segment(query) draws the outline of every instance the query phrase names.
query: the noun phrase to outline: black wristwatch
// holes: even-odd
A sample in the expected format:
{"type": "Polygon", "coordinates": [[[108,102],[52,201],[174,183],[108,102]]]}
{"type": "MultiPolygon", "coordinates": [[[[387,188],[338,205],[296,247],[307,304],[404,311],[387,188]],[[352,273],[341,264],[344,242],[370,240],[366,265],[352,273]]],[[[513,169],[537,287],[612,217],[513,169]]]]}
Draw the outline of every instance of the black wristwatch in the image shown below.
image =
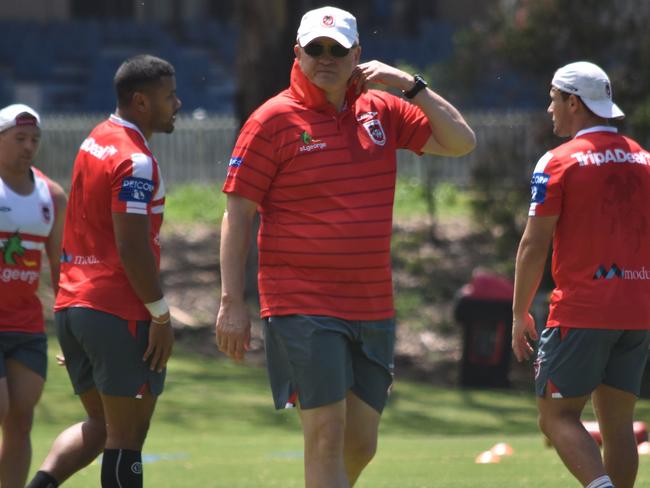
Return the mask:
{"type": "Polygon", "coordinates": [[[428,86],[425,80],[418,74],[413,75],[415,84],[412,88],[406,91],[403,91],[403,95],[408,99],[412,99],[422,90],[428,86]]]}

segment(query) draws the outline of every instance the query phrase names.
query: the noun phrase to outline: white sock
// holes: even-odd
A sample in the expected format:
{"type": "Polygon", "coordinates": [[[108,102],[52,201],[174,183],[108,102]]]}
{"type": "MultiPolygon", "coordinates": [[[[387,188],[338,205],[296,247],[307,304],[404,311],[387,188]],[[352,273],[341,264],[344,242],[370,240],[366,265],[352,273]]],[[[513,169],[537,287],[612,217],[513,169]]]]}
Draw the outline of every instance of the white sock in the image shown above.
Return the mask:
{"type": "Polygon", "coordinates": [[[586,488],[614,488],[614,487],[611,480],[609,476],[605,475],[594,480],[585,487],[586,488]]]}

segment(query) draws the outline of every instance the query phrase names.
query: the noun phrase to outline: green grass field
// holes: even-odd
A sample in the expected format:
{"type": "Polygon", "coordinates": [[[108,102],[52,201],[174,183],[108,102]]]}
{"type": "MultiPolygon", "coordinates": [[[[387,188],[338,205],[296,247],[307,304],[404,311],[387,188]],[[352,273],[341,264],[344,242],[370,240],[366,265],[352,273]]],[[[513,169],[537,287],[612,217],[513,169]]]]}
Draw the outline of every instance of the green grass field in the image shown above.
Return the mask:
{"type": "MultiPolygon", "coordinates": [[[[171,187],[166,198],[165,220],[174,223],[202,223],[218,225],[225,209],[225,196],[217,185],[195,184],[184,184],[177,186],[171,187]],[[197,194],[201,194],[201,198],[196,198],[197,194]]],[[[396,219],[427,215],[427,207],[423,196],[423,187],[417,179],[401,179],[397,181],[395,196],[395,207],[394,214],[396,219]]],[[[469,193],[458,190],[453,184],[438,184],[433,195],[437,214],[448,217],[465,216],[470,214],[469,193]]]]}
{"type": "MultiPolygon", "coordinates": [[[[197,487],[302,487],[302,441],[295,411],[273,411],[265,375],[261,368],[237,365],[224,360],[195,355],[179,344],[170,364],[165,392],[160,400],[143,454],[146,486],[162,488],[197,487]]],[[[562,487],[579,486],[568,474],[554,452],[544,446],[536,427],[534,398],[530,392],[442,389],[423,384],[398,380],[392,398],[382,421],[379,452],[358,483],[359,488],[498,487],[562,487]],[[502,458],[499,464],[476,465],[474,458],[498,442],[507,442],[514,448],[514,455],[502,458]]],[[[58,345],[51,339],[49,377],[42,400],[38,406],[33,434],[34,456],[32,471],[36,471],[58,431],[81,418],[81,407],[72,393],[64,369],[56,366],[53,357],[58,345]]],[[[69,488],[89,488],[99,486],[100,464],[95,462],[63,485],[69,488]]],[[[641,459],[638,487],[650,484],[650,456],[641,459]]],[[[650,423],[650,400],[640,401],[637,418],[650,423]]]]}

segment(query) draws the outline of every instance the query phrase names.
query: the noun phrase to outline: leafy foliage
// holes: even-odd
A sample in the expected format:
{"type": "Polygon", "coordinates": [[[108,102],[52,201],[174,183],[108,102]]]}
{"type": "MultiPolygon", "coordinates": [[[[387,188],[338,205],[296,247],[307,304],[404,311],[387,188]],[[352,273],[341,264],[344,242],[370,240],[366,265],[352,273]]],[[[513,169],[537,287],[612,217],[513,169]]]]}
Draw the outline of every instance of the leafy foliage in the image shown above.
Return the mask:
{"type": "MultiPolygon", "coordinates": [[[[646,2],[630,2],[622,0],[574,0],[570,2],[558,0],[514,0],[498,2],[489,15],[456,35],[456,54],[447,67],[446,88],[456,93],[463,108],[512,107],[532,109],[542,115],[548,104],[549,83],[555,70],[568,63],[580,60],[589,60],[603,67],[611,78],[615,100],[627,114],[624,131],[644,143],[650,133],[650,55],[650,4],[646,2]]],[[[479,142],[490,146],[473,172],[474,199],[473,205],[476,222],[496,239],[498,259],[512,263],[524,222],[528,188],[527,181],[518,171],[536,159],[520,150],[526,141],[511,139],[508,143],[497,140],[479,142]]],[[[539,125],[533,143],[538,149],[537,157],[562,142],[551,136],[547,117],[539,125]]]]}
{"type": "Polygon", "coordinates": [[[521,0],[498,3],[489,16],[456,35],[456,54],[450,62],[446,84],[459,92],[464,104],[483,106],[519,106],[543,108],[553,72],[562,65],[579,60],[589,60],[603,67],[610,75],[616,100],[628,114],[628,132],[637,137],[647,136],[650,125],[650,92],[646,89],[650,82],[650,30],[646,27],[650,22],[650,5],[646,2],[631,2],[623,0],[574,0],[570,2],[558,0],[521,0]]]}

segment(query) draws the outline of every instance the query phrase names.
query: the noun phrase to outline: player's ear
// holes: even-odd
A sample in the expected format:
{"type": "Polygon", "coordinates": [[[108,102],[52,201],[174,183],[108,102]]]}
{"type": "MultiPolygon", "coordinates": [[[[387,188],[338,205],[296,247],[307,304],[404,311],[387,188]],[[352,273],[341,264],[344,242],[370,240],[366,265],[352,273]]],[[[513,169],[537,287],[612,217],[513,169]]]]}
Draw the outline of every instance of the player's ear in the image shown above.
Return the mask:
{"type": "Polygon", "coordinates": [[[149,110],[150,103],[149,98],[145,93],[136,91],[133,95],[132,100],[132,107],[137,111],[142,113],[150,111],[149,110]]]}

